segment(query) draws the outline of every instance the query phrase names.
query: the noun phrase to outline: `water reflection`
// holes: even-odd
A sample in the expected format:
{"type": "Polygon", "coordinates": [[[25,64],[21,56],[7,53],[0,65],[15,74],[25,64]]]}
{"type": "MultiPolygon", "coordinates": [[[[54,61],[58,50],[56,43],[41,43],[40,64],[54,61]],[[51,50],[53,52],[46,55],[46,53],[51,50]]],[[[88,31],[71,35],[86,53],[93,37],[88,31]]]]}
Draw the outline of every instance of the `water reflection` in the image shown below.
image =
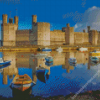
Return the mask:
{"type": "Polygon", "coordinates": [[[15,75],[20,74],[18,75],[28,74],[31,78],[32,80],[36,82],[36,85],[30,88],[30,90],[28,90],[26,94],[31,94],[36,96],[42,96],[47,97],[45,96],[62,95],[66,95],[70,93],[70,92],[74,92],[78,91],[81,86],[86,83],[87,80],[91,77],[91,73],[94,74],[96,70],[96,64],[98,63],[91,63],[91,60],[89,56],[89,53],[73,52],[62,53],[54,52],[49,52],[48,51],[47,56],[52,56],[53,58],[53,62],[52,64],[48,66],[45,62],[45,58],[33,57],[30,55],[33,53],[28,53],[10,52],[3,52],[3,59],[11,61],[11,65],[8,66],[4,68],[2,74],[0,74],[1,80],[0,87],[7,88],[9,92],[9,95],[5,94],[6,95],[3,95],[6,91],[7,90],[3,91],[0,88],[0,95],[7,97],[16,97],[15,95],[19,93],[18,91],[12,90],[9,88],[10,84],[12,81],[15,75]],[[48,74],[45,77],[42,73],[38,73],[36,76],[36,67],[39,67],[40,63],[42,67],[49,70],[48,74]],[[69,58],[76,58],[77,62],[76,64],[70,64],[68,61],[69,58]],[[90,74],[88,73],[88,69],[90,70],[90,74]],[[92,66],[94,66],[94,71],[92,66]],[[77,86],[74,84],[75,82],[77,85],[77,86]],[[85,77],[84,74],[85,74],[86,74],[85,77]],[[87,78],[86,75],[88,76],[87,78]],[[83,77],[85,78],[82,78],[83,77]],[[71,85],[72,84],[74,85],[71,85]]]}

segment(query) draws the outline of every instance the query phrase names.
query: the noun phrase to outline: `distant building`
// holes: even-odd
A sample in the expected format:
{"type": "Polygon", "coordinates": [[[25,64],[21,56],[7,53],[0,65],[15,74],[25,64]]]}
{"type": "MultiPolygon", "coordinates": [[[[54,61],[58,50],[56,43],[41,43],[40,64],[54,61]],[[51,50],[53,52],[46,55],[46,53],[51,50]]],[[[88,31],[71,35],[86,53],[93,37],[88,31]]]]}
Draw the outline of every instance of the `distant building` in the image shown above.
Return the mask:
{"type": "Polygon", "coordinates": [[[32,29],[28,30],[18,30],[18,18],[16,15],[14,18],[14,24],[13,22],[13,18],[9,18],[9,23],[7,23],[7,15],[5,14],[3,14],[2,19],[3,17],[3,22],[1,26],[1,45],[6,46],[21,46],[25,45],[23,46],[36,45],[41,45],[45,46],[52,45],[61,45],[65,44],[70,45],[87,44],[96,45],[100,44],[100,39],[99,41],[100,33],[100,32],[97,32],[97,30],[90,30],[90,26],[88,26],[88,32],[84,32],[86,31],[84,29],[83,32],[74,32],[74,27],[70,27],[69,23],[68,25],[67,23],[67,27],[63,27],[62,30],[56,30],[50,31],[50,23],[42,22],[37,22],[37,17],[36,15],[32,15],[32,29]]]}

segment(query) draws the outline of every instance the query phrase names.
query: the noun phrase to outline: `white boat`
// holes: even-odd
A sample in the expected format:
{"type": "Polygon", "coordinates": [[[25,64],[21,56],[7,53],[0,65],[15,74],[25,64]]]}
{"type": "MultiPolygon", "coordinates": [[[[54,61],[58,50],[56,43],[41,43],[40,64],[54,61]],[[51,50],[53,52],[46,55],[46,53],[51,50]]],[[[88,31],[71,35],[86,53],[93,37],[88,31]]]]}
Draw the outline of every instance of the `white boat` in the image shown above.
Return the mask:
{"type": "Polygon", "coordinates": [[[71,63],[76,64],[77,62],[76,58],[70,58],[68,59],[69,63],[71,63]]]}
{"type": "Polygon", "coordinates": [[[63,52],[63,49],[60,47],[59,47],[55,50],[58,52],[63,52]]]}
{"type": "Polygon", "coordinates": [[[83,47],[79,48],[79,51],[88,51],[88,48],[84,48],[83,47]]]}

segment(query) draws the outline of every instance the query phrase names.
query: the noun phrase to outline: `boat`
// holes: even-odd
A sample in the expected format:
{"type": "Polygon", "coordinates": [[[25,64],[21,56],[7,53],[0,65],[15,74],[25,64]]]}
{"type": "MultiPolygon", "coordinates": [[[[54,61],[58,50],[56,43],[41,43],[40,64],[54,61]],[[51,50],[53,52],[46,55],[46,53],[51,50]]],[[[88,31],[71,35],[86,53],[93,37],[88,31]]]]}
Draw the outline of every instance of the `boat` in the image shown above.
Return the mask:
{"type": "Polygon", "coordinates": [[[4,59],[0,58],[0,66],[1,66],[5,65],[10,64],[11,61],[6,61],[8,60],[4,61],[2,60],[4,59]]]}
{"type": "Polygon", "coordinates": [[[46,62],[49,63],[53,62],[53,57],[51,56],[49,56],[45,58],[46,62]]]}
{"type": "Polygon", "coordinates": [[[77,62],[76,58],[69,58],[68,60],[70,64],[76,64],[77,62]]]}
{"type": "Polygon", "coordinates": [[[48,63],[46,60],[45,65],[49,66],[53,65],[53,61],[49,63],[48,63]]]}
{"type": "Polygon", "coordinates": [[[95,50],[91,52],[90,51],[90,56],[94,57],[98,56],[96,57],[100,57],[100,51],[96,50],[95,50]]]}
{"type": "MultiPolygon", "coordinates": [[[[33,82],[31,78],[26,74],[22,75],[16,75],[13,80],[11,84],[11,87],[17,89],[21,91],[24,91],[30,88],[33,84],[33,82]]],[[[35,83],[34,82],[34,84],[35,84],[35,83]]]]}
{"type": "Polygon", "coordinates": [[[47,47],[45,48],[43,48],[42,51],[47,51],[51,52],[53,50],[47,47]]]}
{"type": "Polygon", "coordinates": [[[63,52],[63,49],[60,47],[59,47],[55,50],[58,52],[63,52]]]}
{"type": "Polygon", "coordinates": [[[88,48],[81,47],[80,49],[79,47],[79,51],[88,51],[88,48]]]}
{"type": "Polygon", "coordinates": [[[90,57],[91,61],[99,61],[99,58],[95,57],[90,57]]]}
{"type": "Polygon", "coordinates": [[[49,70],[42,67],[36,67],[36,74],[41,73],[45,74],[43,75],[45,76],[49,71],[49,70]]]}

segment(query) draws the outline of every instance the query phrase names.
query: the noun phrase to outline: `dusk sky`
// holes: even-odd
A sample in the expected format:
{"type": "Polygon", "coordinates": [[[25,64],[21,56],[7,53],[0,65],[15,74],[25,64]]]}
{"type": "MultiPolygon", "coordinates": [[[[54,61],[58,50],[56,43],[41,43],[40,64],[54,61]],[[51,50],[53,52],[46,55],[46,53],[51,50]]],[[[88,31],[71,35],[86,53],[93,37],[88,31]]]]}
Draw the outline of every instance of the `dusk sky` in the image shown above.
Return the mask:
{"type": "MultiPolygon", "coordinates": [[[[51,30],[56,29],[62,29],[62,27],[66,27],[66,24],[69,23],[71,27],[74,27],[74,30],[78,32],[82,32],[83,29],[87,29],[87,26],[90,25],[91,27],[91,29],[95,29],[99,31],[100,31],[100,0],[0,0],[0,25],[2,22],[2,14],[7,14],[9,19],[10,15],[13,19],[16,14],[19,16],[19,25],[18,29],[31,29],[32,25],[32,15],[37,15],[37,22],[49,22],[51,26],[51,30]],[[17,8],[17,13],[16,11],[17,8]],[[11,15],[10,13],[11,10],[11,15]]],[[[1,31],[1,26],[0,29],[1,31]]]]}

